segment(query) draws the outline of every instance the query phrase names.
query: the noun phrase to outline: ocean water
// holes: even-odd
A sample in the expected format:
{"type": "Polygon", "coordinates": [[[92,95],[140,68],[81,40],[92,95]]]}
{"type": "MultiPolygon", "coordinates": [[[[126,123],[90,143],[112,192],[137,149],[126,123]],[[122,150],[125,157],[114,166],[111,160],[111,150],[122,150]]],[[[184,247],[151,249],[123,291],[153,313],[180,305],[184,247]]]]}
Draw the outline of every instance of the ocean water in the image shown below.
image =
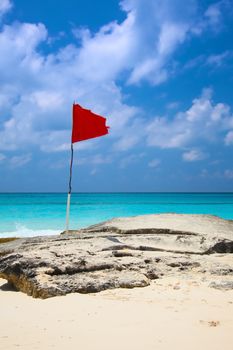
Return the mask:
{"type": "MultiPolygon", "coordinates": [[[[74,193],[71,197],[70,229],[75,229],[98,223],[115,217],[157,213],[181,213],[212,214],[227,219],[233,219],[233,193],[74,193]]],[[[29,236],[55,234],[62,232],[65,226],[67,193],[0,193],[0,237],[21,236],[29,236]]]]}

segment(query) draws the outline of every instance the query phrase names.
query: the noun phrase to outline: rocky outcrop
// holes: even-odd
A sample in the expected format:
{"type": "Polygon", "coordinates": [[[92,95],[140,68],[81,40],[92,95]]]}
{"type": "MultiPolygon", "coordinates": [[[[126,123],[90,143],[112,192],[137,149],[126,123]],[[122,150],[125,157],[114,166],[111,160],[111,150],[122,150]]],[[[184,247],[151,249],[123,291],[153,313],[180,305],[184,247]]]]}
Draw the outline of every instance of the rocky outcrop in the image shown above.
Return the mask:
{"type": "Polygon", "coordinates": [[[233,221],[224,220],[217,217],[204,215],[190,215],[163,214],[159,215],[149,215],[126,218],[119,218],[83,229],[58,236],[52,236],[20,239],[6,243],[0,245],[0,277],[5,278],[17,289],[34,297],[45,298],[74,292],[85,293],[97,292],[105,289],[143,287],[149,285],[151,281],[173,274],[184,277],[193,274],[204,276],[203,280],[211,286],[217,288],[222,285],[226,289],[230,289],[233,284],[232,264],[233,240],[233,221]],[[221,276],[225,277],[221,285],[221,276]]]}

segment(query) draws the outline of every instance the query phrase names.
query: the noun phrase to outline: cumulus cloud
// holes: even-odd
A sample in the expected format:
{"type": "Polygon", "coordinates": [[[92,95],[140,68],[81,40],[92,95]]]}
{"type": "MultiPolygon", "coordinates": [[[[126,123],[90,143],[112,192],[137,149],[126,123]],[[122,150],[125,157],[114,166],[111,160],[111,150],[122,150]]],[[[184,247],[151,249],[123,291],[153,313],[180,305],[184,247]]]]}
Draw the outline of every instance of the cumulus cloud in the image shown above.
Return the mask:
{"type": "MultiPolygon", "coordinates": [[[[66,151],[69,147],[71,123],[71,107],[74,100],[98,113],[107,116],[111,129],[110,140],[114,139],[113,148],[119,151],[125,151],[137,145],[145,134],[140,110],[126,103],[122,91],[116,82],[123,74],[129,84],[137,84],[145,80],[153,84],[159,84],[169,78],[169,60],[180,45],[190,38],[200,14],[195,0],[184,1],[180,0],[122,0],[121,5],[126,17],[121,23],[115,22],[104,25],[97,33],[92,33],[87,29],[83,30],[75,29],[75,34],[78,39],[55,52],[48,54],[40,50],[41,44],[49,46],[49,35],[43,23],[14,23],[2,26],[0,33],[0,72],[1,80],[0,103],[0,149],[6,151],[26,148],[29,144],[39,147],[42,151],[51,152],[66,151]]],[[[165,148],[182,146],[193,138],[194,130],[184,130],[186,126],[199,124],[188,119],[188,112],[171,123],[175,128],[171,134],[169,121],[163,118],[154,120],[150,129],[157,127],[162,134],[155,137],[148,131],[148,144],[165,148]],[[171,136],[170,141],[166,136],[171,136]]],[[[2,13],[8,11],[12,2],[5,0],[0,1],[2,13]]],[[[201,14],[203,18],[214,18],[209,9],[209,16],[201,14]]],[[[198,108],[198,100],[191,109],[198,108]]]]}
{"type": "MultiPolygon", "coordinates": [[[[155,146],[166,149],[167,148],[182,148],[196,143],[201,141],[210,142],[216,142],[219,138],[223,140],[228,130],[232,128],[233,122],[233,116],[228,105],[221,103],[214,104],[211,97],[212,91],[209,89],[204,89],[202,95],[198,98],[194,99],[191,107],[184,112],[180,112],[176,114],[173,120],[171,120],[165,117],[155,117],[150,123],[147,128],[147,143],[151,146],[155,146]]],[[[224,140],[230,140],[231,134],[230,136],[224,140]]]]}
{"type": "Polygon", "coordinates": [[[122,95],[120,90],[114,82],[111,67],[107,67],[107,63],[111,61],[118,56],[116,52],[110,52],[108,56],[101,56],[105,50],[103,45],[107,45],[111,51],[111,46],[115,50],[117,45],[112,43],[105,31],[112,30],[118,35],[114,28],[106,29],[102,28],[92,41],[83,43],[82,48],[72,44],[62,48],[56,53],[48,55],[42,53],[38,49],[41,43],[46,43],[48,36],[46,28],[43,24],[15,23],[11,25],[4,25],[0,34],[0,73],[2,82],[0,96],[0,113],[1,117],[0,140],[0,150],[12,150],[25,147],[30,144],[38,145],[44,151],[63,151],[69,148],[71,122],[71,107],[74,100],[93,109],[98,113],[109,115],[109,122],[113,129],[113,135],[117,136],[119,131],[136,113],[136,108],[127,105],[122,102],[122,95]],[[100,61],[92,58],[99,53],[100,61]],[[93,67],[94,61],[97,65],[93,67]]]}
{"type": "Polygon", "coordinates": [[[206,20],[204,14],[199,14],[196,0],[189,0],[184,3],[182,0],[160,0],[156,1],[150,0],[146,1],[142,0],[123,0],[120,5],[126,14],[126,18],[122,23],[112,22],[102,27],[97,33],[91,34],[88,29],[77,29],[73,30],[75,35],[82,43],[82,48],[79,52],[76,58],[80,74],[90,81],[99,81],[114,80],[123,72],[128,72],[128,84],[137,84],[144,80],[146,80],[155,85],[164,82],[169,76],[169,71],[166,65],[173,54],[180,45],[191,36],[200,16],[203,17],[203,24],[206,20]]]}
{"type": "Polygon", "coordinates": [[[185,3],[179,0],[173,1],[168,0],[156,1],[124,0],[121,6],[134,18],[133,27],[133,31],[137,34],[135,38],[135,52],[131,67],[131,71],[128,82],[131,84],[136,84],[143,80],[147,80],[154,85],[159,84],[167,79],[169,74],[166,64],[171,56],[180,44],[184,42],[194,23],[194,19],[197,13],[196,2],[191,0],[185,3]]]}
{"type": "Polygon", "coordinates": [[[191,149],[191,150],[184,152],[182,156],[183,160],[189,162],[193,162],[202,160],[206,158],[208,156],[200,150],[196,149],[191,149]]]}

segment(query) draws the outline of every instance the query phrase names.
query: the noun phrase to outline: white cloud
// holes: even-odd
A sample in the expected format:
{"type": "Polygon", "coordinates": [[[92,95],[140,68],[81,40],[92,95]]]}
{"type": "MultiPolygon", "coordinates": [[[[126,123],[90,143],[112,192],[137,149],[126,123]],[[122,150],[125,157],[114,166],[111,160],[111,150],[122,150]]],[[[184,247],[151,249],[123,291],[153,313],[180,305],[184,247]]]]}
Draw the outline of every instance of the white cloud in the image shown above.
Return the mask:
{"type": "Polygon", "coordinates": [[[112,157],[111,157],[108,155],[97,154],[92,156],[78,157],[78,159],[74,161],[74,165],[81,165],[85,164],[92,165],[98,165],[107,164],[112,162],[112,157]]]}
{"type": "Polygon", "coordinates": [[[226,136],[225,139],[225,143],[227,146],[232,145],[233,145],[233,131],[229,131],[226,136]]]}
{"type": "Polygon", "coordinates": [[[224,171],[224,176],[229,179],[233,179],[233,170],[228,169],[224,171]]]}
{"type": "Polygon", "coordinates": [[[216,28],[221,22],[222,16],[221,8],[222,2],[223,1],[220,1],[210,5],[207,9],[205,13],[205,17],[207,18],[210,25],[216,28]]]}
{"type": "Polygon", "coordinates": [[[78,28],[73,30],[75,35],[82,43],[82,47],[75,55],[76,62],[78,67],[77,76],[80,74],[81,80],[84,77],[91,82],[98,81],[114,80],[123,72],[128,72],[128,82],[131,84],[137,84],[144,80],[146,80],[153,84],[158,84],[166,80],[169,76],[169,72],[166,66],[171,56],[175,51],[192,33],[192,29],[198,20],[198,12],[196,0],[189,0],[184,3],[182,0],[149,0],[145,2],[144,0],[123,0],[121,3],[122,8],[126,13],[126,19],[121,23],[113,22],[103,26],[96,34],[91,34],[88,29],[78,28]]]}
{"type": "MultiPolygon", "coordinates": [[[[32,72],[27,72],[26,77],[30,76],[32,82],[25,81],[25,72],[18,71],[20,86],[16,86],[14,90],[6,93],[3,100],[2,106],[6,106],[7,94],[9,101],[13,101],[15,96],[19,95],[17,102],[12,109],[8,103],[11,114],[11,118],[3,124],[5,131],[0,133],[0,149],[15,149],[25,144],[30,143],[40,145],[42,150],[51,151],[65,150],[69,148],[71,121],[71,108],[73,101],[78,99],[83,105],[94,108],[96,112],[107,114],[110,126],[113,126],[113,134],[118,132],[136,112],[136,108],[125,105],[122,101],[122,97],[120,91],[113,82],[103,83],[100,88],[99,84],[81,80],[76,77],[74,73],[78,68],[75,63],[71,61],[67,66],[64,61],[55,63],[56,58],[51,56],[46,59],[40,59],[35,55],[31,55],[31,60],[38,60],[42,63],[38,68],[37,75],[32,72]],[[59,73],[63,70],[63,74],[59,73]]],[[[63,54],[60,52],[59,57],[63,54]]],[[[3,70],[7,70],[6,66],[3,70]]]]}
{"type": "Polygon", "coordinates": [[[216,54],[210,55],[207,59],[206,63],[210,65],[215,65],[213,66],[221,67],[228,57],[229,58],[231,55],[232,54],[228,51],[224,51],[224,52],[220,54],[216,54]]]}
{"type": "MultiPolygon", "coordinates": [[[[0,71],[2,82],[0,97],[0,112],[3,117],[0,135],[0,150],[14,150],[29,144],[35,144],[45,151],[61,151],[69,149],[71,122],[71,107],[74,100],[93,109],[98,113],[107,115],[112,130],[111,135],[117,135],[127,122],[136,115],[137,109],[123,104],[121,91],[111,79],[112,75],[104,77],[100,86],[97,76],[91,83],[87,73],[80,63],[80,58],[85,51],[86,47],[79,48],[70,45],[62,49],[56,54],[46,56],[38,53],[37,46],[47,39],[47,31],[41,23],[37,25],[24,23],[10,26],[4,26],[0,36],[0,51],[4,53],[0,57],[0,71]]],[[[103,60],[102,67],[94,68],[99,72],[108,70],[103,60]]]]}
{"type": "Polygon", "coordinates": [[[128,165],[136,163],[140,161],[145,155],[145,153],[144,152],[140,152],[142,153],[131,154],[127,156],[122,158],[120,161],[120,167],[122,168],[126,168],[128,165]]]}
{"type": "Polygon", "coordinates": [[[49,168],[52,169],[60,169],[65,168],[69,169],[68,168],[70,164],[69,161],[70,161],[68,157],[66,159],[62,159],[55,161],[50,162],[49,164],[49,168]]]}
{"type": "Polygon", "coordinates": [[[1,162],[6,159],[6,156],[4,154],[0,153],[0,162],[1,162]]]}
{"type": "Polygon", "coordinates": [[[30,162],[32,157],[31,158],[31,154],[25,154],[18,156],[12,156],[14,157],[10,158],[9,163],[12,168],[16,168],[21,167],[25,165],[30,162]]]}
{"type": "Polygon", "coordinates": [[[168,110],[174,110],[178,108],[180,104],[178,101],[175,101],[168,103],[166,107],[168,110]]]}
{"type": "Polygon", "coordinates": [[[208,156],[200,150],[196,149],[192,149],[188,151],[183,153],[182,157],[184,161],[191,162],[193,162],[205,159],[208,156]]]}
{"type": "Polygon", "coordinates": [[[117,151],[126,151],[130,149],[138,143],[140,139],[139,139],[138,135],[127,135],[129,136],[123,135],[117,143],[115,143],[114,148],[117,151]]]}
{"type": "MultiPolygon", "coordinates": [[[[43,24],[15,23],[11,25],[5,25],[0,33],[0,46],[1,50],[0,61],[0,69],[2,80],[7,80],[8,84],[12,82],[16,82],[16,77],[25,77],[22,80],[17,82],[17,86],[23,89],[28,82],[33,83],[33,78],[37,80],[36,74],[39,72],[44,60],[44,58],[36,52],[37,46],[47,38],[47,30],[43,24]]],[[[33,85],[31,87],[36,88],[33,85]]]]}
{"type": "Polygon", "coordinates": [[[124,69],[130,68],[134,56],[137,43],[134,33],[134,17],[130,12],[125,21],[121,24],[114,22],[101,28],[99,32],[93,37],[83,39],[83,46],[77,58],[77,65],[79,69],[80,78],[86,77],[84,78],[89,81],[100,82],[113,79],[124,69]]]}
{"type": "Polygon", "coordinates": [[[113,149],[116,151],[127,151],[143,141],[143,138],[145,134],[145,122],[143,119],[135,118],[134,119],[128,127],[128,125],[124,127],[124,129],[119,132],[119,137],[117,141],[113,143],[113,149]]]}
{"type": "Polygon", "coordinates": [[[205,56],[203,55],[198,55],[198,56],[191,59],[186,62],[183,68],[185,69],[183,70],[190,69],[191,69],[197,66],[199,66],[203,65],[204,59],[205,61],[205,56]]]}
{"type": "Polygon", "coordinates": [[[157,117],[152,120],[147,127],[147,142],[149,146],[155,146],[166,149],[167,148],[182,148],[196,143],[200,141],[210,142],[214,142],[218,140],[223,140],[227,131],[232,128],[233,122],[233,117],[228,105],[221,103],[214,104],[211,97],[211,89],[204,89],[202,95],[198,98],[194,99],[191,107],[184,112],[180,112],[176,114],[173,120],[171,120],[165,117],[157,117]]]}
{"type": "Polygon", "coordinates": [[[198,22],[197,22],[195,26],[193,26],[192,31],[194,34],[199,35],[204,31],[209,29],[216,32],[219,32],[222,26],[223,20],[223,8],[224,10],[226,4],[224,0],[220,0],[220,1],[214,3],[210,5],[209,6],[205,11],[202,17],[201,15],[200,18],[198,22]]]}
{"type": "Polygon", "coordinates": [[[177,0],[150,1],[136,0],[134,1],[126,0],[122,2],[122,7],[134,16],[133,29],[136,34],[135,39],[135,54],[132,61],[131,70],[132,70],[128,81],[131,84],[136,84],[143,80],[146,80],[153,84],[160,84],[169,78],[169,72],[166,66],[171,56],[175,51],[179,45],[183,43],[187,38],[195,21],[196,11],[196,1],[191,1],[184,2],[177,0]]]}
{"type": "Polygon", "coordinates": [[[148,163],[149,168],[150,167],[153,168],[157,168],[160,163],[161,163],[159,159],[154,159],[152,160],[148,163]]]}
{"type": "Polygon", "coordinates": [[[2,16],[11,9],[12,5],[11,1],[9,0],[0,0],[0,20],[2,16]]]}
{"type": "MultiPolygon", "coordinates": [[[[71,107],[74,100],[100,114],[106,115],[111,129],[109,140],[114,139],[114,148],[119,151],[124,151],[133,147],[140,142],[145,135],[144,123],[139,117],[140,111],[134,107],[126,104],[120,87],[116,85],[116,80],[124,74],[129,84],[137,84],[145,80],[157,85],[170,77],[168,66],[173,54],[180,45],[192,35],[192,30],[198,18],[198,12],[195,0],[189,0],[185,2],[181,0],[123,0],[121,5],[125,12],[126,18],[121,23],[113,22],[104,26],[96,33],[92,33],[88,30],[75,30],[75,34],[81,41],[74,42],[49,55],[39,49],[40,45],[50,45],[47,30],[43,24],[20,23],[16,22],[10,25],[3,25],[0,32],[0,74],[1,78],[0,109],[1,120],[0,125],[0,150],[14,150],[24,148],[29,145],[35,145],[43,151],[50,152],[65,151],[69,148],[71,123],[71,107]]],[[[162,147],[175,147],[186,143],[192,135],[192,131],[185,131],[183,122],[178,122],[179,117],[172,123],[175,127],[172,139],[168,141],[170,122],[163,118],[159,121],[154,121],[162,132],[162,136],[157,135],[157,146],[162,147]]],[[[1,0],[2,8],[9,9],[10,2],[1,0]]],[[[149,134],[148,143],[152,144],[156,143],[149,134]]]]}
{"type": "Polygon", "coordinates": [[[196,57],[190,60],[184,65],[184,69],[189,69],[199,66],[197,67],[202,67],[206,69],[206,66],[211,67],[217,68],[221,68],[224,65],[231,59],[233,55],[232,51],[228,50],[225,51],[221,53],[215,54],[214,53],[208,56],[203,55],[203,54],[196,57]]]}

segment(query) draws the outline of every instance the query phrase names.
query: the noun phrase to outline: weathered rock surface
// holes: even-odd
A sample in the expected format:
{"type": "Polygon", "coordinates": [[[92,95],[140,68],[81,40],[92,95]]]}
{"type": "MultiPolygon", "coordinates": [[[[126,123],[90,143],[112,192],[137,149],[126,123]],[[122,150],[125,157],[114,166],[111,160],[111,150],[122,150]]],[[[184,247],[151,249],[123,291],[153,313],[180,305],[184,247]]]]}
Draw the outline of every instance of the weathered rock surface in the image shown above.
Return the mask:
{"type": "Polygon", "coordinates": [[[77,231],[73,231],[67,235],[41,237],[22,239],[0,245],[0,277],[5,278],[19,290],[35,297],[45,298],[74,292],[85,293],[97,292],[102,290],[119,287],[124,288],[143,287],[149,285],[152,280],[175,274],[183,278],[190,275],[202,276],[203,283],[216,288],[231,289],[233,285],[233,255],[228,253],[233,253],[233,221],[225,220],[209,215],[194,215],[160,214],[115,219],[77,231]]]}

